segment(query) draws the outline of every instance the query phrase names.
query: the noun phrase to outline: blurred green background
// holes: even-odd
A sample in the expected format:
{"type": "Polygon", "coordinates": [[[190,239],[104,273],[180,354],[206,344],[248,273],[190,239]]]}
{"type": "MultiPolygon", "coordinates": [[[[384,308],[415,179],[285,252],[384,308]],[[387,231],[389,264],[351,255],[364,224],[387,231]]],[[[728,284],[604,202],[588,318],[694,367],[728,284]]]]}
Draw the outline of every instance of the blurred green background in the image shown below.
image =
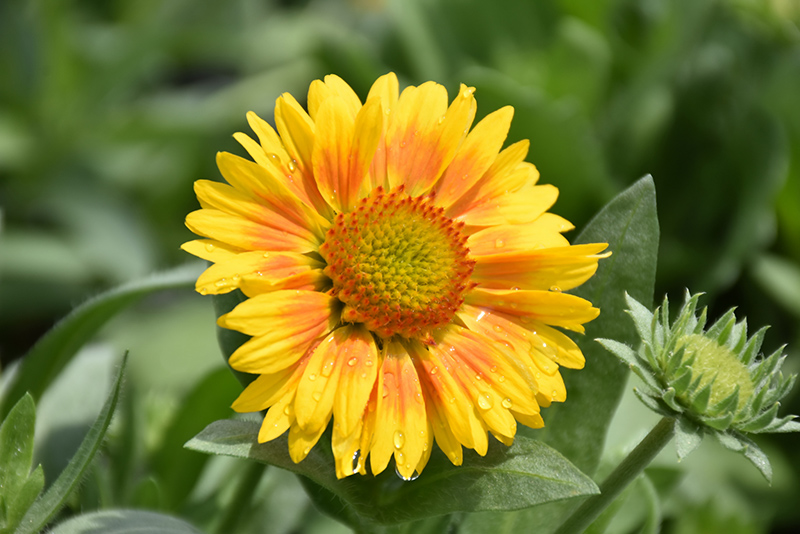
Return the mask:
{"type": "MultiPolygon", "coordinates": [[[[531,139],[530,160],[562,194],[554,210],[582,227],[601,205],[641,176],[650,172],[656,181],[662,235],[656,296],[705,291],[712,318],[735,305],[754,328],[772,324],[764,349],[768,352],[787,342],[787,372],[800,371],[800,3],[796,0],[306,0],[232,0],[225,2],[177,0],[5,0],[0,5],[0,350],[3,367],[23,355],[54,322],[87,297],[109,287],[189,260],[178,245],[192,237],[182,224],[185,214],[196,208],[191,182],[218,176],[213,156],[219,149],[244,154],[230,134],[248,130],[244,114],[251,109],[271,122],[274,99],[287,90],[303,102],[310,81],[332,72],[342,76],[363,97],[374,79],[392,69],[404,85],[436,79],[454,93],[460,81],[477,88],[478,118],[508,103],[517,109],[509,140],[531,139]]],[[[144,506],[179,514],[204,527],[213,526],[214,510],[232,497],[223,491],[239,467],[234,461],[208,460],[179,446],[208,422],[226,415],[239,386],[222,366],[215,343],[210,302],[187,292],[172,292],[149,299],[112,321],[96,344],[84,351],[40,402],[36,445],[49,482],[63,466],[98,410],[119,354],[132,349],[125,407],[99,465],[74,500],[73,507],[144,506]]],[[[800,442],[790,435],[764,442],[777,469],[771,489],[734,456],[719,453],[708,444],[679,468],[681,484],[667,502],[664,532],[794,532],[800,523],[800,442]]],[[[250,531],[267,517],[279,532],[328,532],[334,523],[313,511],[293,478],[273,469],[257,488],[264,498],[252,505],[250,531]]],[[[613,426],[608,456],[633,442],[649,420],[626,398],[620,413],[637,413],[636,422],[613,426]]],[[[612,532],[635,531],[639,520],[633,511],[611,525],[612,532]]],[[[800,413],[800,394],[788,398],[785,412],[800,413]]]]}

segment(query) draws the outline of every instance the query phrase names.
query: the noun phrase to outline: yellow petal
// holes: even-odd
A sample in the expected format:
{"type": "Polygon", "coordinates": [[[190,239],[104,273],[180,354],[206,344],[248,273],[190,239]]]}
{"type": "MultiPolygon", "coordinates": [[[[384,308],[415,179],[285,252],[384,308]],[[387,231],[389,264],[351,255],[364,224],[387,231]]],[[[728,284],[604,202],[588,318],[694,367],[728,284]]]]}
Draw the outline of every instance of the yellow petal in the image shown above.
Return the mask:
{"type": "Polygon", "coordinates": [[[237,248],[251,250],[288,251],[301,253],[314,251],[319,247],[316,243],[295,235],[289,234],[278,228],[266,226],[239,216],[233,215],[214,209],[201,209],[186,215],[186,225],[193,233],[211,238],[237,248]]]}
{"type": "Polygon", "coordinates": [[[258,436],[258,443],[264,443],[270,441],[278,437],[288,430],[294,421],[293,413],[291,410],[291,402],[294,397],[294,390],[286,394],[275,404],[268,410],[262,422],[258,436]]]}
{"type": "Polygon", "coordinates": [[[289,453],[292,460],[297,463],[306,458],[325,430],[330,419],[330,413],[326,420],[317,428],[308,430],[301,427],[296,424],[292,425],[289,432],[288,441],[289,453]]]}
{"type": "Polygon", "coordinates": [[[290,158],[294,161],[294,165],[300,168],[303,173],[309,173],[312,168],[312,158],[314,143],[315,127],[314,122],[291,94],[285,93],[277,99],[274,114],[277,130],[290,158]]]}
{"type": "Polygon", "coordinates": [[[452,161],[435,187],[435,204],[441,207],[448,207],[457,199],[466,193],[484,174],[496,159],[508,133],[513,115],[513,107],[507,106],[488,115],[476,125],[474,129],[469,133],[452,161]]]}
{"type": "Polygon", "coordinates": [[[350,334],[342,349],[342,358],[347,362],[343,365],[334,404],[334,419],[342,434],[349,435],[354,429],[357,423],[362,420],[370,394],[374,387],[380,363],[374,339],[368,330],[362,326],[357,325],[352,327],[350,334]]]}
{"type": "Polygon", "coordinates": [[[219,241],[207,239],[199,239],[187,242],[181,245],[182,249],[187,252],[202,259],[213,262],[222,262],[233,258],[239,253],[244,250],[219,241]]]}
{"type": "Polygon", "coordinates": [[[496,289],[513,288],[547,290],[553,288],[560,290],[569,290],[581,285],[596,272],[598,261],[602,256],[596,254],[606,248],[607,244],[588,244],[535,250],[527,252],[478,256],[471,279],[483,288],[496,289]]]}
{"type": "Polygon", "coordinates": [[[549,209],[555,202],[558,196],[558,189],[551,185],[524,187],[516,191],[506,193],[492,198],[471,208],[462,215],[458,216],[455,220],[462,221],[469,226],[486,226],[508,224],[520,224],[529,223],[535,220],[549,209]]]}
{"type": "Polygon", "coordinates": [[[304,363],[289,367],[274,373],[260,375],[250,383],[233,403],[231,408],[240,413],[256,412],[266,409],[282,399],[287,393],[295,390],[297,382],[303,371],[304,363]]]}
{"type": "Polygon", "coordinates": [[[218,324],[224,328],[233,329],[252,336],[272,335],[276,332],[285,334],[318,328],[332,321],[338,321],[338,315],[333,310],[338,302],[335,298],[318,292],[294,290],[280,290],[271,293],[257,296],[240,303],[232,311],[218,318],[218,324]]]}
{"type": "Polygon", "coordinates": [[[376,421],[370,452],[371,465],[373,474],[378,474],[385,469],[391,455],[394,455],[397,471],[405,478],[411,478],[423,454],[423,447],[427,439],[426,435],[428,428],[422,391],[413,362],[407,351],[399,342],[391,340],[386,342],[382,359],[382,367],[378,375],[376,421]]]}
{"type": "Polygon", "coordinates": [[[467,243],[471,256],[475,257],[489,255],[527,252],[543,248],[549,248],[570,246],[568,240],[559,234],[566,231],[573,229],[573,225],[560,216],[550,213],[544,213],[531,223],[514,225],[506,224],[488,227],[474,233],[468,237],[467,243]]]}
{"type": "Polygon", "coordinates": [[[599,310],[592,307],[590,302],[576,296],[559,292],[532,290],[504,290],[476,288],[466,295],[465,302],[480,308],[502,312],[533,320],[538,320],[546,324],[563,327],[580,333],[584,332],[583,324],[592,320],[599,315],[599,310]]]}
{"type": "Polygon", "coordinates": [[[351,119],[355,117],[361,107],[361,102],[357,95],[347,83],[338,76],[332,74],[325,76],[324,81],[316,80],[311,83],[308,93],[308,107],[310,116],[316,123],[318,120],[317,114],[324,101],[333,96],[340,98],[351,119]]]}
{"type": "Polygon", "coordinates": [[[392,112],[398,100],[399,91],[397,78],[393,72],[379,78],[373,85],[367,97],[367,102],[374,98],[379,98],[384,115],[381,133],[370,168],[368,184],[371,191],[378,187],[389,188],[387,173],[386,148],[386,132],[392,116],[392,112]]]}

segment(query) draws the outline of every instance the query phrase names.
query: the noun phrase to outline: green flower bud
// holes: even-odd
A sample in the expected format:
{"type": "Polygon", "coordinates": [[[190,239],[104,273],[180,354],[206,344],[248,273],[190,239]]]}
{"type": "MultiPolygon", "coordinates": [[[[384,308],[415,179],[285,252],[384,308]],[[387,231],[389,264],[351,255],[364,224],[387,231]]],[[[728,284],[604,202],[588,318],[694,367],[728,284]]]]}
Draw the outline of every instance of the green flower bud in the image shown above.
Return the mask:
{"type": "Polygon", "coordinates": [[[698,446],[704,434],[713,434],[725,447],[742,453],[758,467],[767,479],[771,479],[771,468],[765,455],[745,434],[800,431],[800,423],[794,421],[796,416],[777,417],[780,401],[792,388],[796,376],[784,377],[780,370],[784,359],[782,347],[768,357],[758,357],[766,329],[761,329],[748,338],[746,319],[738,323],[732,309],[706,330],[706,309],[696,316],[699,294],[691,296],[687,291],[685,304],[675,320],[670,325],[668,299],[653,313],[630,296],[626,296],[629,309],[642,342],[637,351],[614,340],[598,339],[600,343],[627,365],[642,379],[645,385],[644,391],[634,390],[641,401],[658,413],[676,418],[676,444],[679,457],[684,457],[698,446]]]}

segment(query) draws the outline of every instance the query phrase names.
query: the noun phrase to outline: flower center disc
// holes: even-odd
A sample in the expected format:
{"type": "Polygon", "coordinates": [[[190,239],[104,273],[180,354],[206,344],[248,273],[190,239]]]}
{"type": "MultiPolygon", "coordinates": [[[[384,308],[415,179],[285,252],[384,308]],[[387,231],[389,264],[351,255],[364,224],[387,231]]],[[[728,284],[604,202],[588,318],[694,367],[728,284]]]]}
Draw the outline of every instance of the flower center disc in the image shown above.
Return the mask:
{"type": "Polygon", "coordinates": [[[402,186],[389,193],[378,187],[370,197],[361,200],[353,212],[337,215],[319,251],[328,264],[324,272],[333,280],[333,294],[345,304],[342,316],[343,321],[364,323],[368,329],[385,339],[396,334],[406,337],[424,336],[432,329],[448,323],[463,302],[463,293],[471,286],[469,280],[475,262],[469,259],[465,236],[461,232],[464,223],[456,223],[443,215],[443,209],[433,206],[427,198],[405,196],[402,186]]]}

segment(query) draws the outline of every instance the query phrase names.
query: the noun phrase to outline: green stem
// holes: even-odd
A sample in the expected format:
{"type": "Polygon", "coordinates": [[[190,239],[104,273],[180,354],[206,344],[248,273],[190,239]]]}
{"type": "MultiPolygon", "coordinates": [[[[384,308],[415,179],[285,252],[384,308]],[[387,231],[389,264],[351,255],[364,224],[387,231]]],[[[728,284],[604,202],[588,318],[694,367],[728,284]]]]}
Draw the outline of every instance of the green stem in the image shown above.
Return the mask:
{"type": "Polygon", "coordinates": [[[675,420],[669,417],[664,417],[635,448],[600,485],[600,494],[590,497],[576,510],[572,513],[556,532],[556,534],[570,534],[583,532],[651,462],[655,457],[673,437],[675,420]]]}
{"type": "Polygon", "coordinates": [[[214,530],[217,534],[226,534],[232,532],[238,532],[237,527],[238,523],[246,514],[244,513],[250,503],[255,490],[259,483],[267,466],[257,462],[249,462],[247,469],[239,480],[233,497],[224,511],[224,515],[214,530]]]}

